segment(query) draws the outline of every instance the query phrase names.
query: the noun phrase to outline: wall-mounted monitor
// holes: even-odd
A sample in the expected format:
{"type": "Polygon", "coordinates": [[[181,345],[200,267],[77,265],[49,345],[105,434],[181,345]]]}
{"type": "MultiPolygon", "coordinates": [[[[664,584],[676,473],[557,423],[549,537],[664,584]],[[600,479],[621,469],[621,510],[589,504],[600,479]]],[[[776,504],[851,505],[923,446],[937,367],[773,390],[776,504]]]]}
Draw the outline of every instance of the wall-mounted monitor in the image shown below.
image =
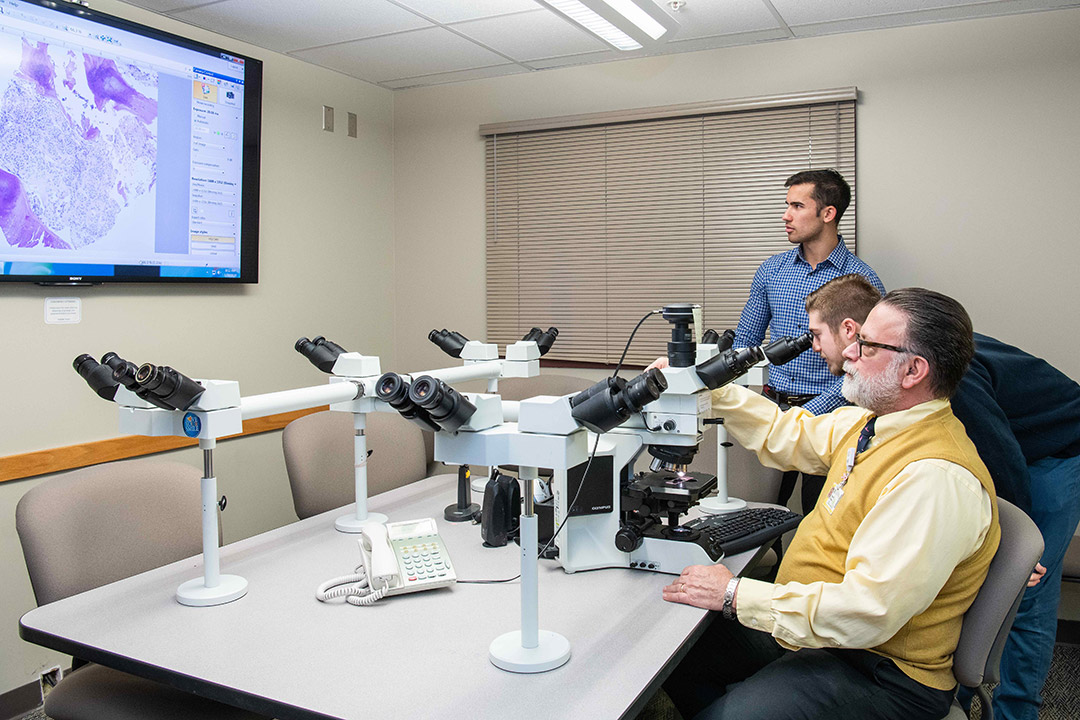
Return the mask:
{"type": "Polygon", "coordinates": [[[258,281],[258,235],[262,61],[123,20],[62,0],[0,0],[0,281],[47,283],[160,282],[250,283],[258,281]]]}

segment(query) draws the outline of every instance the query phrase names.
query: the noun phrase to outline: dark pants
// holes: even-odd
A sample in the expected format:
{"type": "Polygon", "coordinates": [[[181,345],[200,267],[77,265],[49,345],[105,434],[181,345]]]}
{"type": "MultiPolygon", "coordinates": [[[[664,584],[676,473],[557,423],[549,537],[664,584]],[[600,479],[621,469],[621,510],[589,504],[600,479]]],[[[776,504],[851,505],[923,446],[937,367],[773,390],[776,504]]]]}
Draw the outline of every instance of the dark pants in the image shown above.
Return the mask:
{"type": "MultiPolygon", "coordinates": [[[[826,476],[803,474],[803,478],[801,491],[802,513],[807,514],[814,508],[825,482],[826,476]]],[[[776,403],[784,412],[794,406],[800,406],[813,397],[809,395],[792,397],[784,394],[775,392],[766,386],[763,392],[764,396],[776,403]]],[[[793,493],[800,471],[787,471],[783,473],[776,503],[786,506],[793,493]]]]}
{"type": "Polygon", "coordinates": [[[939,720],[947,715],[954,693],[926,687],[907,677],[892,661],[865,650],[804,649],[796,652],[783,650],[770,636],[717,617],[663,686],[684,718],[703,720],[786,720],[805,719],[838,720],[872,718],[884,720],[939,720]]]}
{"type": "MultiPolygon", "coordinates": [[[[826,480],[826,476],[802,474],[801,499],[801,508],[804,515],[813,510],[826,480]]],[[[776,504],[787,505],[799,475],[799,471],[787,471],[783,474],[776,504]]]]}

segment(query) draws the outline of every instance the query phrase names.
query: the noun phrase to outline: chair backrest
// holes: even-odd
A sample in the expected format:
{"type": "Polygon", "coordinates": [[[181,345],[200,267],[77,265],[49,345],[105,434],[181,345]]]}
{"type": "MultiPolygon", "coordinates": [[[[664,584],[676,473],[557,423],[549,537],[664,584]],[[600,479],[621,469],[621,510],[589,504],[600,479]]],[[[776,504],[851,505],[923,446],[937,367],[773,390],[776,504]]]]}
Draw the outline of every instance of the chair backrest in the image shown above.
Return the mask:
{"type": "MultiPolygon", "coordinates": [[[[283,451],[296,514],[302,519],[355,502],[354,443],[354,421],[351,412],[323,411],[302,417],[288,424],[282,434],[283,451]]],[[[375,412],[367,414],[365,432],[368,448],[371,452],[367,465],[368,495],[372,496],[426,477],[431,456],[423,431],[415,424],[395,413],[375,412]]]]}
{"type": "Polygon", "coordinates": [[[1036,525],[1026,514],[1014,505],[999,499],[998,504],[1001,537],[999,547],[992,561],[985,581],[972,605],[964,616],[960,638],[954,657],[953,672],[959,684],[972,687],[985,683],[997,682],[1000,658],[1028,579],[1043,551],[1043,539],[1036,525]]]}
{"type": "Polygon", "coordinates": [[[541,395],[552,396],[560,396],[578,392],[592,386],[595,381],[573,376],[550,374],[542,374],[532,378],[513,378],[500,380],[498,386],[500,396],[506,401],[517,401],[541,395]]]}
{"type": "Polygon", "coordinates": [[[42,605],[200,553],[202,549],[200,470],[185,464],[154,459],[114,462],[76,470],[47,480],[27,491],[16,505],[16,526],[37,603],[42,605]]]}

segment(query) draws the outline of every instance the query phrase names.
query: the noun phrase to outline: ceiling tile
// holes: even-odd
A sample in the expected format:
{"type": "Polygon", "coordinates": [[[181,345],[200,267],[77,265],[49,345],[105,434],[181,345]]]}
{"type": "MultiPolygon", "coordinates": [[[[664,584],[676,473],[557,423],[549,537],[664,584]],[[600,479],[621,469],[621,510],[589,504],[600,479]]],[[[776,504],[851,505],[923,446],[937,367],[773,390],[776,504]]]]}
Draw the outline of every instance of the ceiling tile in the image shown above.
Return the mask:
{"type": "Polygon", "coordinates": [[[528,64],[532,67],[539,69],[545,69],[605,62],[643,56],[637,53],[627,53],[612,49],[605,51],[531,60],[528,64]]]}
{"type": "Polygon", "coordinates": [[[986,4],[986,0],[876,0],[870,3],[863,0],[819,0],[815,2],[806,2],[806,0],[772,0],[772,4],[789,26],[886,15],[955,6],[982,4],[986,4]]]}
{"type": "Polygon", "coordinates": [[[464,2],[460,0],[394,0],[397,4],[422,14],[436,22],[445,24],[517,12],[535,10],[538,6],[535,0],[468,0],[464,2]]]}
{"type": "Polygon", "coordinates": [[[507,59],[440,27],[425,29],[294,52],[293,56],[374,83],[395,79],[505,64],[507,59]]]}
{"type": "Polygon", "coordinates": [[[350,0],[347,4],[336,0],[308,0],[300,6],[293,0],[225,0],[221,2],[170,14],[176,19],[220,32],[270,50],[285,51],[325,45],[430,26],[429,22],[385,0],[350,0]]]}
{"type": "Polygon", "coordinates": [[[714,0],[686,0],[686,4],[679,10],[673,12],[665,8],[669,15],[680,23],[680,27],[674,36],[676,40],[688,40],[697,38],[779,29],[780,23],[761,0],[725,0],[721,3],[714,0]]]}
{"type": "Polygon", "coordinates": [[[540,9],[533,12],[522,13],[456,24],[453,29],[519,61],[605,50],[610,46],[581,28],[550,11],[540,9]]]}
{"type": "Polygon", "coordinates": [[[379,85],[391,89],[397,89],[489,78],[531,72],[528,68],[513,63],[509,64],[460,71],[384,81],[379,85]]]}
{"type": "MultiPolygon", "coordinates": [[[[976,18],[998,16],[1080,5],[1076,0],[1000,0],[988,2],[978,2],[974,0],[954,0],[950,2],[926,0],[907,0],[900,2],[886,3],[894,8],[894,12],[886,15],[857,15],[845,18],[840,12],[834,17],[824,21],[801,24],[787,21],[795,37],[802,37],[943,22],[976,18]],[[925,6],[917,9],[905,10],[895,9],[915,5],[925,6]]],[[[773,0],[774,4],[789,0],[773,0]]],[[[874,5],[874,13],[880,8],[874,5]]]]}

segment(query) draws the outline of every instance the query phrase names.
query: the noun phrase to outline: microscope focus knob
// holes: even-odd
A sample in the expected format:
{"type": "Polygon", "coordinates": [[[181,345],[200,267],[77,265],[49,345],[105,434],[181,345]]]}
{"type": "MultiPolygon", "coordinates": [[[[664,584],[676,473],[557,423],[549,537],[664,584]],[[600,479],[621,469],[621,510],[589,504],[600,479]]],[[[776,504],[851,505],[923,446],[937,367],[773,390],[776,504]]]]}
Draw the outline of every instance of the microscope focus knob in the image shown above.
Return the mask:
{"type": "Polygon", "coordinates": [[[631,526],[624,526],[616,533],[615,540],[615,544],[618,550],[628,553],[637,549],[642,545],[643,539],[642,532],[631,526]]]}

